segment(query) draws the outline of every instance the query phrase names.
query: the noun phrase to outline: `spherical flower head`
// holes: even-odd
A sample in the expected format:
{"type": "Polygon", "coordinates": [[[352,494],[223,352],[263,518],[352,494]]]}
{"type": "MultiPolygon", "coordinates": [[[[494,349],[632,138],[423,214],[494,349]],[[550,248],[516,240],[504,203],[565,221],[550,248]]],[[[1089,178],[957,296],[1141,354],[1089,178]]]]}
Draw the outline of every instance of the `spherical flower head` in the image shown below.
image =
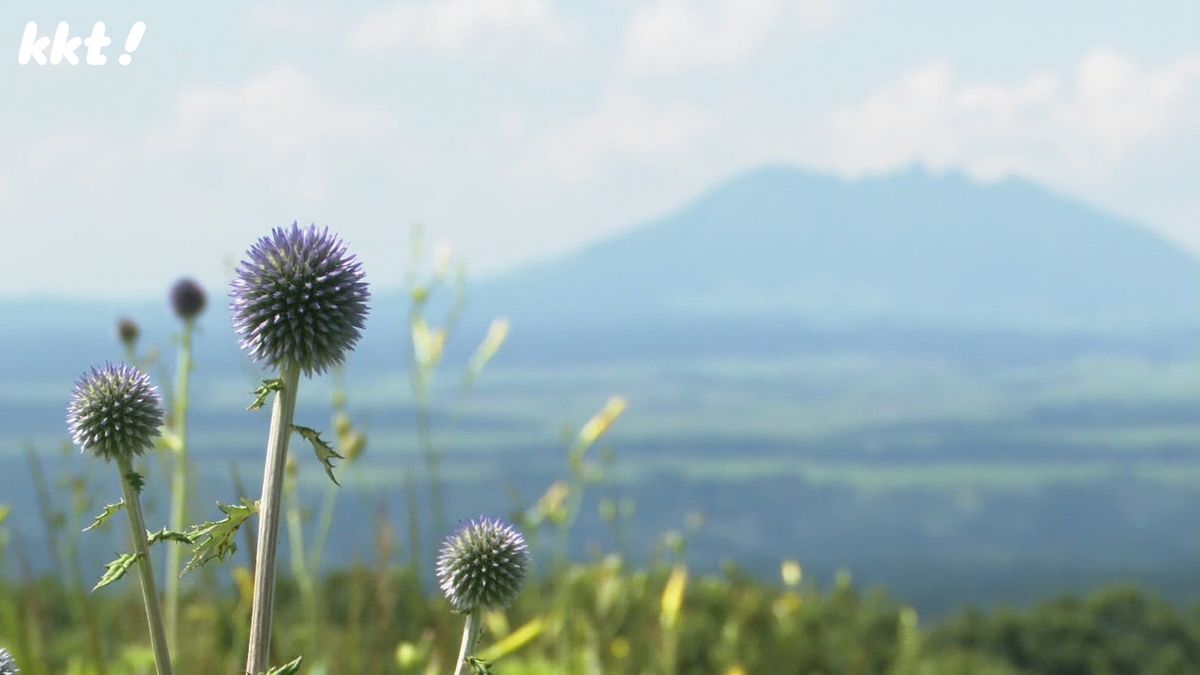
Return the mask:
{"type": "Polygon", "coordinates": [[[290,228],[275,228],[270,235],[258,240],[238,267],[231,291],[231,315],[243,349],[256,361],[274,366],[290,363],[300,367],[306,375],[322,372],[342,362],[345,355],[359,340],[368,310],[369,292],[360,263],[341,240],[326,228],[320,230],[314,225],[302,229],[294,222],[290,228]]]}
{"type": "Polygon", "coordinates": [[[133,349],[140,335],[140,327],[133,319],[126,317],[121,317],[117,323],[117,335],[122,344],[129,349],[133,349]]]}
{"type": "Polygon", "coordinates": [[[16,675],[19,671],[14,658],[8,651],[7,649],[0,648],[0,675],[16,675]]]}
{"type": "Polygon", "coordinates": [[[189,278],[179,279],[172,288],[170,294],[170,303],[173,310],[179,318],[186,320],[193,319],[204,311],[207,301],[205,291],[197,282],[189,278]]]}
{"type": "Polygon", "coordinates": [[[512,526],[500,520],[480,517],[463,524],[444,541],[437,562],[437,575],[440,588],[456,612],[469,613],[477,609],[507,606],[517,595],[524,581],[529,565],[529,550],[523,535],[512,526]]]}
{"type": "Polygon", "coordinates": [[[106,363],[102,368],[93,368],[82,376],[75,386],[68,406],[67,425],[73,440],[82,450],[94,453],[107,461],[139,455],[152,446],[164,419],[157,391],[151,384],[148,375],[137,368],[123,363],[106,363]]]}

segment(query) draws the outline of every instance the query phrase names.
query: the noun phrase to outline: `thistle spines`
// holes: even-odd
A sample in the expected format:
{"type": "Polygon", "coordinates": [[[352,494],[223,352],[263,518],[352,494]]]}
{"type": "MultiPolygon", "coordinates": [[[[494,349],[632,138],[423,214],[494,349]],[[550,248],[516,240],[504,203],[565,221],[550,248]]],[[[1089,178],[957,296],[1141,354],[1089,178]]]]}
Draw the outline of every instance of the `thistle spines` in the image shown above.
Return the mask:
{"type": "Polygon", "coordinates": [[[149,376],[134,366],[123,363],[107,363],[99,368],[93,367],[78,380],[68,405],[67,424],[74,443],[84,451],[91,452],[106,460],[129,458],[139,455],[152,446],[163,422],[163,415],[157,390],[151,385],[149,376]]]}
{"type": "Polygon", "coordinates": [[[529,565],[529,548],[523,535],[513,526],[499,519],[482,517],[467,521],[445,539],[437,561],[437,574],[440,588],[456,612],[469,613],[479,609],[507,606],[518,594],[524,582],[529,565]]]}
{"type": "Polygon", "coordinates": [[[276,228],[252,246],[238,268],[231,289],[231,315],[243,349],[255,360],[274,367],[293,362],[307,375],[322,372],[342,362],[345,355],[359,340],[368,310],[369,293],[361,264],[340,239],[326,228],[319,230],[314,224],[304,229],[293,223],[290,228],[276,228]]]}
{"type": "Polygon", "coordinates": [[[15,659],[7,649],[0,648],[0,675],[17,675],[19,672],[15,659]]]}

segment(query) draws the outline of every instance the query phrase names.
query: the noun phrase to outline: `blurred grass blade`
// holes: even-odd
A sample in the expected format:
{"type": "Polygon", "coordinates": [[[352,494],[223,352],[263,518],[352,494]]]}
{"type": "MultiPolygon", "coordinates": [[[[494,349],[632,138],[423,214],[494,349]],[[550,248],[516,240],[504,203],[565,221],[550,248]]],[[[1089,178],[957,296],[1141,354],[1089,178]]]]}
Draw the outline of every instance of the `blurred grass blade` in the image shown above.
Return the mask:
{"type": "Polygon", "coordinates": [[[509,319],[501,317],[493,320],[489,326],[486,336],[470,359],[463,383],[463,389],[469,388],[499,351],[506,340],[510,329],[509,319]]]}
{"type": "Polygon", "coordinates": [[[478,653],[478,657],[488,662],[495,663],[504,657],[514,653],[531,643],[543,633],[545,626],[542,618],[536,618],[523,625],[504,638],[478,653]]]}
{"type": "Polygon", "coordinates": [[[673,569],[666,583],[661,600],[661,607],[660,622],[664,629],[671,629],[676,625],[682,604],[688,578],[688,569],[682,565],[677,565],[673,569]]]}

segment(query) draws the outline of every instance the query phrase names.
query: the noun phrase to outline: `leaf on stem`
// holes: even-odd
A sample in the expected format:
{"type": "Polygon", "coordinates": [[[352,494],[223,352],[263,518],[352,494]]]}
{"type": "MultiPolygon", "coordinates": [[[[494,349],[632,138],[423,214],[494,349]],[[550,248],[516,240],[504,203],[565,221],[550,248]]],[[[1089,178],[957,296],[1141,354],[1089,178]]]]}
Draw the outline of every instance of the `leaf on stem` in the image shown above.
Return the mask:
{"type": "Polygon", "coordinates": [[[193,538],[186,533],[170,530],[164,527],[160,531],[147,533],[148,539],[147,538],[148,545],[152,545],[161,541],[171,541],[190,545],[195,543],[193,538]]]}
{"type": "Polygon", "coordinates": [[[82,530],[82,532],[87,532],[96,528],[104,524],[117,513],[125,508],[125,502],[122,500],[116,503],[105,505],[101,513],[93,517],[93,522],[87,527],[82,530]]]}
{"type": "Polygon", "coordinates": [[[492,675],[493,671],[489,662],[474,656],[470,656],[466,658],[468,664],[475,675],[492,675]]]}
{"type": "Polygon", "coordinates": [[[247,407],[247,411],[255,411],[261,409],[265,404],[271,393],[283,390],[283,379],[277,378],[263,380],[261,385],[252,392],[255,397],[251,404],[247,407]]]}
{"type": "Polygon", "coordinates": [[[189,527],[185,534],[196,545],[192,550],[192,557],[185,566],[181,575],[206,564],[214,559],[224,561],[237,550],[235,536],[243,523],[252,515],[258,512],[258,504],[244,497],[239,504],[228,505],[217,503],[218,508],[226,516],[220,520],[205,522],[189,527]]]}
{"type": "Polygon", "coordinates": [[[114,560],[105,565],[105,571],[95,586],[93,587],[92,592],[115,582],[124,576],[140,558],[140,554],[132,553],[124,553],[114,560]]]}
{"type": "Polygon", "coordinates": [[[293,675],[299,672],[300,667],[303,657],[301,656],[286,664],[269,670],[263,675],[293,675]]]}
{"type": "Polygon", "coordinates": [[[145,484],[144,477],[139,473],[135,471],[131,471],[124,476],[125,479],[136,494],[140,494],[145,484]]]}
{"type": "Polygon", "coordinates": [[[317,458],[321,463],[330,480],[340,486],[333,473],[333,459],[344,459],[328,442],[320,438],[320,432],[310,428],[298,425],[293,425],[293,429],[312,445],[317,458]]]}

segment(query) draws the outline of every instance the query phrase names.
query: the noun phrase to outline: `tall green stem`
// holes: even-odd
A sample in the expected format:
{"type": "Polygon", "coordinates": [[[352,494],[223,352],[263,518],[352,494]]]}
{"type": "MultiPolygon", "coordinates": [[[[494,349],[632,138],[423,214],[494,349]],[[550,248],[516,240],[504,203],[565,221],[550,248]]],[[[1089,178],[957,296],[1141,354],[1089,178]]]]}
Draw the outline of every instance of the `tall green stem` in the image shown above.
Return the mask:
{"type": "MultiPolygon", "coordinates": [[[[172,498],[170,518],[170,529],[182,532],[186,526],[188,485],[187,442],[187,415],[189,404],[189,381],[192,368],[192,339],[194,323],[192,319],[185,319],[180,340],[172,421],[177,442],[172,482],[172,498]]],[[[182,547],[174,546],[168,548],[166,563],[166,586],[165,593],[167,633],[169,644],[173,650],[178,651],[182,554],[182,547]]]]}
{"type": "Polygon", "coordinates": [[[480,632],[482,621],[482,613],[481,609],[476,609],[466,616],[462,641],[455,671],[455,675],[464,675],[470,672],[467,658],[472,655],[480,632]]]}
{"type": "Polygon", "coordinates": [[[278,536],[282,503],[282,493],[289,440],[291,436],[300,372],[299,366],[289,363],[282,366],[280,372],[282,386],[275,396],[264,469],[263,490],[261,499],[250,635],[246,671],[252,675],[265,671],[269,662],[275,583],[278,536]]]}
{"type": "Polygon", "coordinates": [[[131,477],[135,474],[130,457],[124,456],[117,459],[135,554],[139,557],[137,563],[149,629],[152,649],[155,657],[158,675],[171,675],[172,672],[162,613],[160,606],[148,543],[146,528],[138,491],[131,482],[131,477]]]}

